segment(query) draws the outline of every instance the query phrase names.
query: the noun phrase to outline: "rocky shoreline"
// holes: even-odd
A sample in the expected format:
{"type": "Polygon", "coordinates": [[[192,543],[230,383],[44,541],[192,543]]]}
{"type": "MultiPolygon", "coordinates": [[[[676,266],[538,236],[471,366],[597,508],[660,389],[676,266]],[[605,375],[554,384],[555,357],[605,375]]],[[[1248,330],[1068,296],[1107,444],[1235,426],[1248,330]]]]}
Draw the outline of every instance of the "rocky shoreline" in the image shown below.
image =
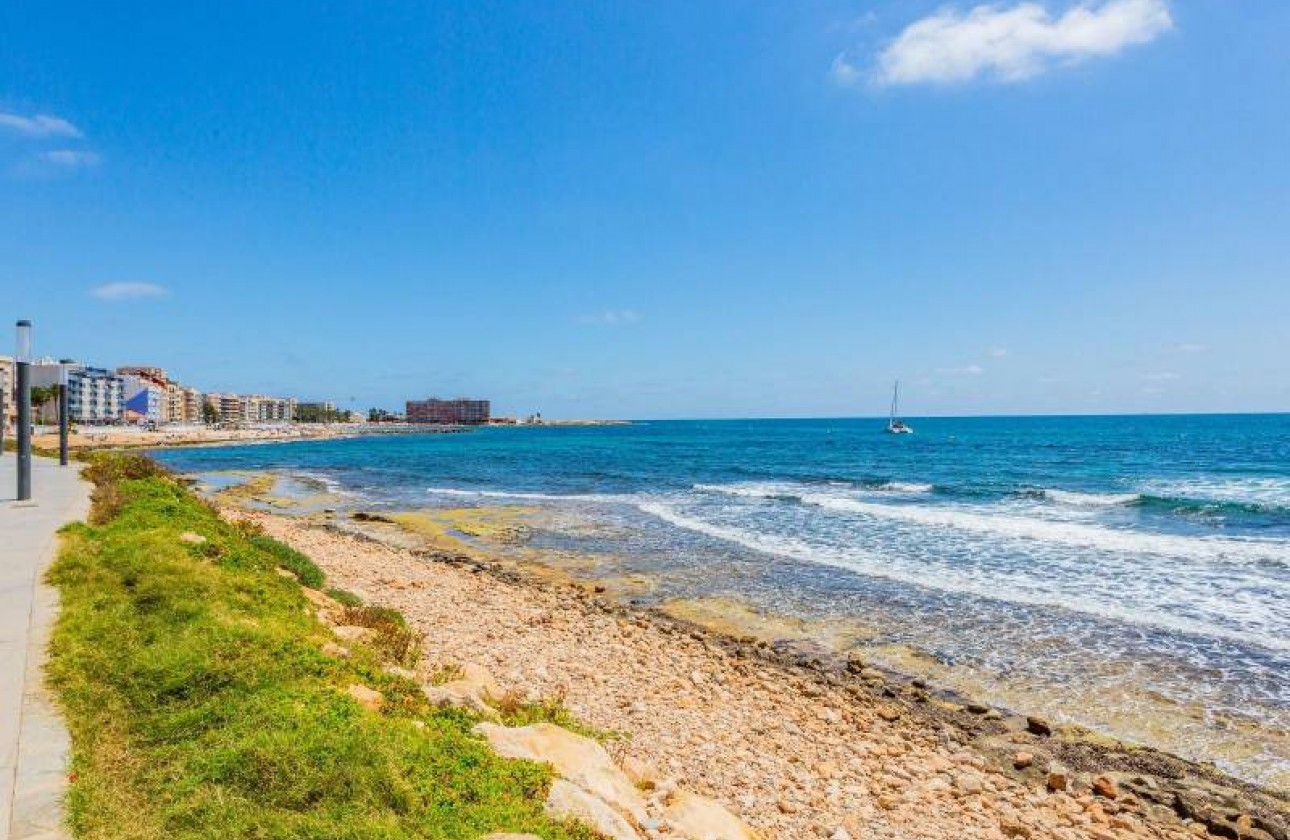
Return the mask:
{"type": "Polygon", "coordinates": [[[1283,794],[1233,780],[1213,768],[981,705],[798,641],[776,643],[721,634],[660,611],[632,607],[584,585],[534,575],[480,551],[397,545],[334,523],[227,508],[228,515],[252,518],[273,535],[309,555],[339,586],[400,610],[425,638],[427,670],[478,662],[509,688],[533,699],[556,697],[591,727],[622,734],[610,744],[617,760],[656,768],[660,777],[723,803],[768,838],[1002,838],[1223,837],[1282,840],[1290,836],[1290,803],[1283,794]]]}

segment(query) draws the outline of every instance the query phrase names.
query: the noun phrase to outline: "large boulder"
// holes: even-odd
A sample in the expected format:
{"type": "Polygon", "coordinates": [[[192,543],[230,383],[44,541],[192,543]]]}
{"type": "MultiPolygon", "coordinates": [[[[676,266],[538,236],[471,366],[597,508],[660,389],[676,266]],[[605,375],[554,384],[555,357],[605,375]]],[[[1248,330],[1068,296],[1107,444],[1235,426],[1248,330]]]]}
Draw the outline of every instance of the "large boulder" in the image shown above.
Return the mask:
{"type": "Polygon", "coordinates": [[[499,715],[489,703],[501,700],[505,693],[500,685],[489,671],[484,666],[474,663],[466,663],[460,666],[460,675],[455,679],[440,685],[423,685],[423,691],[428,700],[433,704],[440,707],[456,707],[468,709],[477,713],[489,720],[499,720],[499,715]]]}
{"type": "Polygon", "coordinates": [[[688,791],[678,790],[669,797],[664,815],[674,832],[689,840],[758,840],[758,835],[731,812],[716,801],[688,791]]]}
{"type": "Polygon", "coordinates": [[[642,825],[647,818],[646,805],[643,797],[627,776],[614,765],[609,755],[596,741],[548,723],[539,723],[524,727],[512,728],[481,722],[473,730],[485,738],[496,753],[506,757],[551,764],[558,775],[611,806],[619,813],[629,818],[634,825],[642,825]]]}
{"type": "Polygon", "coordinates": [[[551,786],[545,807],[546,813],[556,819],[568,819],[583,823],[611,840],[640,840],[640,836],[621,814],[609,806],[606,802],[564,779],[556,779],[551,786]]]}

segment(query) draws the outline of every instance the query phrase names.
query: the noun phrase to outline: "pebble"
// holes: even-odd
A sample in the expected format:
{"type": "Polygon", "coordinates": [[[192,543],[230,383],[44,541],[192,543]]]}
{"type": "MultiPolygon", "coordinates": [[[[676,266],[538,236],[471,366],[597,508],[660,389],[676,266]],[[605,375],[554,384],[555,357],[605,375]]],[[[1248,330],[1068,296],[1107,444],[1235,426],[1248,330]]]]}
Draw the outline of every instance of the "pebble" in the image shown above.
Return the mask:
{"type": "MultiPolygon", "coordinates": [[[[1084,810],[1068,793],[1072,774],[1058,763],[1046,767],[1043,790],[1005,775],[972,744],[976,736],[937,716],[942,700],[909,707],[881,697],[886,687],[901,695],[905,690],[857,658],[835,667],[803,658],[782,669],[760,660],[780,654],[751,640],[738,645],[742,656],[714,638],[640,613],[622,613],[564,587],[532,584],[504,572],[476,574],[470,566],[428,561],[418,554],[278,517],[252,514],[268,533],[314,558],[334,585],[401,611],[426,638],[421,671],[428,674],[447,664],[477,661],[505,679],[505,687],[533,699],[558,697],[591,727],[625,734],[616,761],[642,778],[651,767],[650,818],[640,823],[641,836],[664,839],[678,836],[659,809],[679,786],[728,804],[766,840],[794,840],[811,837],[833,840],[999,840],[1003,838],[1082,840],[1155,830],[1150,811],[1135,817],[1084,810]]],[[[1045,719],[1030,717],[1018,746],[1054,731],[1045,719]]],[[[1015,748],[997,759],[1020,770],[1035,765],[1035,754],[1015,748]]],[[[973,703],[974,721],[983,721],[998,711],[973,703]]],[[[1160,837],[1181,836],[1184,826],[1176,821],[1160,837]]],[[[1116,812],[1123,799],[1098,798],[1116,812]]]]}

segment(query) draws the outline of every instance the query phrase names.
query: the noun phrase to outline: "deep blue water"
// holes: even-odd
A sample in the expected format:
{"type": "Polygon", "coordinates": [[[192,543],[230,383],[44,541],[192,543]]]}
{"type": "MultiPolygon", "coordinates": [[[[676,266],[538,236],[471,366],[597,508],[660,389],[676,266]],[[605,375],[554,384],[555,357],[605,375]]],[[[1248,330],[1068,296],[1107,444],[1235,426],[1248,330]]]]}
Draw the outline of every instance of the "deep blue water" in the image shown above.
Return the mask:
{"type": "Polygon", "coordinates": [[[277,469],[333,481],[363,506],[417,507],[466,504],[539,504],[564,526],[537,532],[535,545],[605,557],[604,574],[638,572],[658,577],[656,598],[726,596],[823,622],[861,621],[875,630],[863,643],[877,659],[908,667],[914,649],[948,682],[1005,703],[1036,703],[1050,713],[1222,763],[1245,776],[1283,780],[1290,764],[1284,733],[1290,726],[1290,415],[915,419],[915,436],[887,436],[878,420],[676,421],[605,427],[483,429],[469,434],[402,436],[160,452],[159,458],[182,470],[277,469]]]}

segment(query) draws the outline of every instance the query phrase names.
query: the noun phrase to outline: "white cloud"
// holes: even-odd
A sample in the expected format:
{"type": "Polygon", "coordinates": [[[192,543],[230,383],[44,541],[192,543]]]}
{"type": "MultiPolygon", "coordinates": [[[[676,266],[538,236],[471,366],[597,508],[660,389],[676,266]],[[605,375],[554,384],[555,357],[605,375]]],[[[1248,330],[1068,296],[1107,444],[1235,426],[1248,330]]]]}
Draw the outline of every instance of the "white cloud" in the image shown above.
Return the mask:
{"type": "Polygon", "coordinates": [[[0,111],[0,128],[31,137],[57,137],[78,138],[83,135],[79,128],[65,119],[45,114],[26,116],[0,111]]]}
{"type": "Polygon", "coordinates": [[[946,375],[959,375],[978,376],[985,372],[984,368],[976,364],[972,364],[961,367],[951,368],[938,368],[936,373],[946,375]]]}
{"type": "Polygon", "coordinates": [[[92,296],[105,300],[119,300],[162,297],[169,294],[169,289],[156,284],[141,282],[113,282],[94,287],[89,291],[92,296]]]}
{"type": "Polygon", "coordinates": [[[981,4],[964,13],[950,6],[907,26],[880,54],[874,80],[878,85],[967,82],[982,77],[1004,82],[1014,82],[1038,75],[1055,65],[1073,63],[1089,57],[1112,55],[1127,47],[1149,42],[1174,27],[1166,0],[1084,0],[1055,17],[1040,2],[1023,2],[1008,8],[998,4],[981,4]]]}
{"type": "Polygon", "coordinates": [[[60,149],[43,152],[39,155],[40,161],[69,169],[86,168],[96,166],[101,160],[100,156],[95,152],[66,149],[60,149]]]}
{"type": "Polygon", "coordinates": [[[835,84],[845,87],[856,85],[861,81],[862,73],[847,57],[845,53],[840,53],[835,58],[830,69],[830,77],[835,84]]]}
{"type": "Polygon", "coordinates": [[[1206,345],[1195,343],[1182,343],[1175,345],[1172,349],[1174,353],[1192,354],[1205,352],[1208,348],[1206,345]]]}
{"type": "Polygon", "coordinates": [[[1147,373],[1142,376],[1143,380],[1156,382],[1171,381],[1177,380],[1181,378],[1180,374],[1166,371],[1166,372],[1147,373]]]}
{"type": "Polygon", "coordinates": [[[1003,358],[1009,356],[1009,349],[1000,346],[996,346],[991,348],[986,353],[993,358],[1003,358]]]}
{"type": "Polygon", "coordinates": [[[621,310],[609,310],[579,317],[579,323],[613,326],[635,323],[641,320],[640,314],[630,308],[621,310]]]}

